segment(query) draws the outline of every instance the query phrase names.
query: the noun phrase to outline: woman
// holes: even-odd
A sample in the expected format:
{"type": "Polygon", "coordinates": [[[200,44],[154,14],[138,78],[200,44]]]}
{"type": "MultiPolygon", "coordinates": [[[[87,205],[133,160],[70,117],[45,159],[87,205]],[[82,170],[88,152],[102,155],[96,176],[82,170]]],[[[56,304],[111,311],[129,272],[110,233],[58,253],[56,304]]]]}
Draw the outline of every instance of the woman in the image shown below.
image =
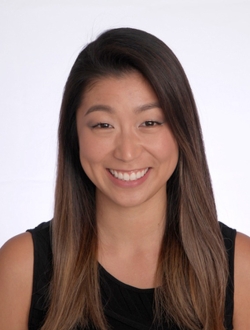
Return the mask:
{"type": "Polygon", "coordinates": [[[239,330],[250,329],[248,313],[250,305],[250,239],[218,222],[197,111],[190,87],[182,67],[173,53],[164,43],[146,32],[128,28],[109,30],[87,46],[79,55],[71,71],[65,88],[60,115],[58,168],[55,198],[54,219],[12,239],[0,250],[0,330],[13,329],[17,330],[38,329],[46,330],[93,329],[202,329],[209,330],[234,329],[239,330]]]}

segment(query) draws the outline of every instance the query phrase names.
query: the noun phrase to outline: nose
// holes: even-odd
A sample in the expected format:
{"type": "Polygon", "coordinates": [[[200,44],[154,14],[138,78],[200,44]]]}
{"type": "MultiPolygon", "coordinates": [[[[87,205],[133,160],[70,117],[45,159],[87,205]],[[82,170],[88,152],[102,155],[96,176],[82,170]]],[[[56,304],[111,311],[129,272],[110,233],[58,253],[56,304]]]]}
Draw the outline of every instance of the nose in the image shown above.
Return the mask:
{"type": "Polygon", "coordinates": [[[142,148],[139,137],[134,133],[130,131],[124,131],[119,133],[119,136],[116,137],[116,139],[114,151],[114,157],[124,162],[129,162],[137,158],[141,155],[142,148]]]}

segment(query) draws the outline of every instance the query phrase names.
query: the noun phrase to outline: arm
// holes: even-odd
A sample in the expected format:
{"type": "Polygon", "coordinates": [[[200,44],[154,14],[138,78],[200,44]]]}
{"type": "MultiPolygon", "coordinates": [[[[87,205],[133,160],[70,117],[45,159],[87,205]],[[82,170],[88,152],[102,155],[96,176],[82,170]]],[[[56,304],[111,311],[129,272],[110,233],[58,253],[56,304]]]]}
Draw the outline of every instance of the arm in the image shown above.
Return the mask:
{"type": "Polygon", "coordinates": [[[235,250],[234,287],[235,285],[234,302],[234,330],[250,330],[250,238],[247,236],[237,232],[235,250]]]}
{"type": "Polygon", "coordinates": [[[0,330],[7,330],[11,329],[16,330],[28,330],[28,319],[31,299],[32,291],[33,269],[33,244],[31,236],[29,233],[24,233],[9,240],[0,250],[0,330]]]}

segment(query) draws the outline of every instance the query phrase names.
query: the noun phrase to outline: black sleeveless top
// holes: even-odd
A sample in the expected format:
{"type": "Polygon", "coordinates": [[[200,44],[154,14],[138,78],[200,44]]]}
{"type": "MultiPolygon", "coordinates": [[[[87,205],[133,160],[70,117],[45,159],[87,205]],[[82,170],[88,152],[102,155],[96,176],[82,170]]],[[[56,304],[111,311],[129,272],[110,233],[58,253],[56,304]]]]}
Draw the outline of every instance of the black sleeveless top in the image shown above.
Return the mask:
{"type": "MultiPolygon", "coordinates": [[[[130,330],[134,329],[143,330],[180,330],[176,325],[152,326],[153,316],[153,305],[154,289],[139,289],[125,284],[116,279],[110,274],[99,264],[99,272],[102,302],[104,307],[104,312],[111,330],[130,330]]],[[[52,254],[50,240],[50,222],[44,222],[34,229],[28,230],[32,235],[34,247],[34,261],[33,288],[28,327],[29,330],[39,330],[43,323],[47,309],[47,293],[52,271],[52,254]]],[[[233,314],[233,295],[234,249],[236,231],[221,223],[220,225],[228,255],[230,276],[229,277],[226,295],[225,310],[225,324],[226,330],[233,330],[232,322],[233,314]]]]}

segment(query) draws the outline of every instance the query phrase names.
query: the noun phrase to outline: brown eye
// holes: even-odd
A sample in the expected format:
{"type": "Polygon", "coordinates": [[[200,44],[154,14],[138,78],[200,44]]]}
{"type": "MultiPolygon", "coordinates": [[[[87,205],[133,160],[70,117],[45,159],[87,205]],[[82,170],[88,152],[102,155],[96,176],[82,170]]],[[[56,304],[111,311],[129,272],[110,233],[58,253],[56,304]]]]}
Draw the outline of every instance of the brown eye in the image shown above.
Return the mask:
{"type": "Polygon", "coordinates": [[[157,121],[154,121],[150,120],[152,121],[145,121],[141,126],[147,127],[151,127],[159,125],[163,124],[162,123],[157,121]]]}
{"type": "Polygon", "coordinates": [[[94,125],[93,124],[92,128],[98,128],[105,129],[112,128],[114,127],[107,123],[99,123],[94,125]]]}

